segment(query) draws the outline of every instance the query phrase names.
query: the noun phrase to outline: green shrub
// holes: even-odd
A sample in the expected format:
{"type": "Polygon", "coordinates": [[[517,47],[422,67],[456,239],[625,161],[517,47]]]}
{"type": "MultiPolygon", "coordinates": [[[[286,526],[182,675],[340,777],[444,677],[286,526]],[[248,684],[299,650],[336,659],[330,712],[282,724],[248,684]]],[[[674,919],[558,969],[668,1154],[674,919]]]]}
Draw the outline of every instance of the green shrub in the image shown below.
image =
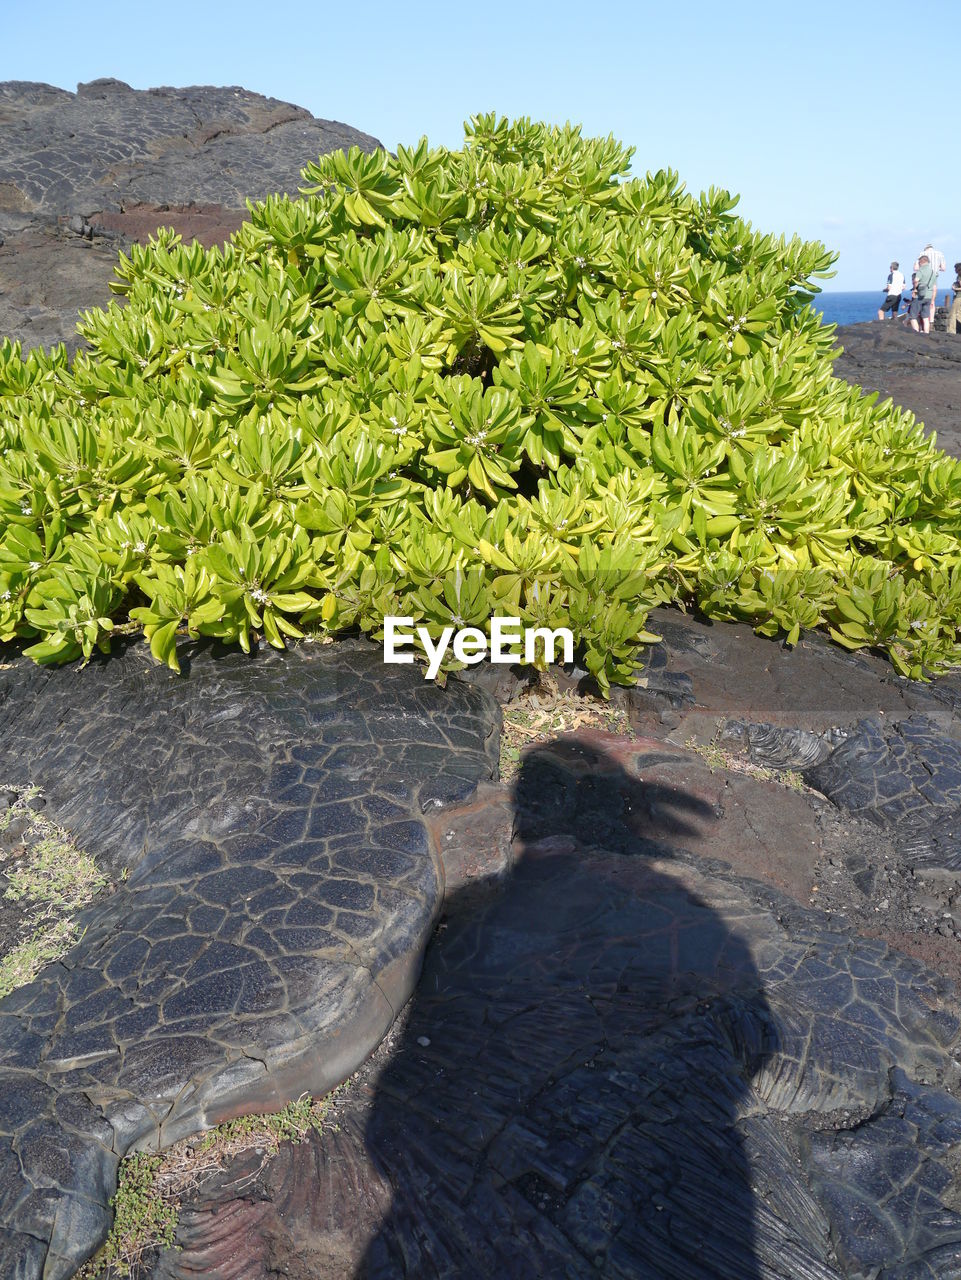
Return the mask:
{"type": "Polygon", "coordinates": [[[883,647],[899,671],[918,677],[959,661],[961,471],[908,416],[831,376],[832,334],[807,306],[833,259],[821,245],[761,235],[736,217],[727,191],[688,196],[672,171],[628,179],[630,153],[612,139],[584,140],[578,130],[485,117],[471,120],[462,152],[427,148],[328,154],[304,170],[305,198],[268,198],[224,250],[185,247],[169,232],[120,261],[115,287],[128,304],[85,313],[79,328],[91,348],[74,359],[0,347],[0,639],[26,638],[37,661],[65,661],[109,647],[112,634],[143,628],[155,656],[177,670],[176,636],[205,634],[243,645],[358,627],[376,636],[385,613],[409,615],[436,634],[446,624],[484,624],[492,612],[576,630],[584,661],[602,683],[630,681],[649,608],[668,599],[796,641],[802,628],[824,627],[846,648],[883,647]]]}

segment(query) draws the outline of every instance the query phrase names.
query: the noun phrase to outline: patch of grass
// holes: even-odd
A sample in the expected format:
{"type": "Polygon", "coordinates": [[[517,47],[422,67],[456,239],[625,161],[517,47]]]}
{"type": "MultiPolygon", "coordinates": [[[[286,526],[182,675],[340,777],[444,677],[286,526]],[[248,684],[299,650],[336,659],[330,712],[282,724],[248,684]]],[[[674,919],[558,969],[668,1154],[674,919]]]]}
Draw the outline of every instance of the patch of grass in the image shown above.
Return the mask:
{"type": "Polygon", "coordinates": [[[249,1115],[236,1118],[204,1133],[195,1145],[202,1154],[213,1154],[223,1160],[252,1147],[265,1147],[273,1152],[283,1141],[297,1142],[304,1141],[312,1131],[321,1132],[332,1095],[316,1101],[307,1093],[287,1104],[278,1113],[249,1115]]]}
{"type": "Polygon", "coordinates": [[[114,1223],[110,1235],[94,1261],[81,1270],[80,1276],[85,1278],[98,1276],[131,1277],[140,1268],[146,1251],[173,1246],[180,1202],[161,1193],[158,1180],[164,1157],[156,1154],[139,1153],[126,1158],[120,1165],[117,1191],[111,1201],[114,1212],[114,1223]]]}
{"type": "Polygon", "coordinates": [[[758,765],[720,746],[719,738],[723,728],[723,722],[719,722],[710,742],[706,744],[700,743],[693,737],[686,739],[684,746],[704,759],[712,773],[722,769],[763,781],[770,781],[787,787],[795,792],[802,793],[810,790],[806,785],[801,774],[794,770],[780,770],[758,765]]]}
{"type": "Polygon", "coordinates": [[[162,1153],[137,1153],[121,1161],[117,1191],[111,1202],[115,1214],[112,1231],[98,1253],[79,1270],[76,1280],[116,1280],[143,1275],[148,1258],[160,1249],[175,1247],[174,1241],[182,1200],[222,1170],[228,1159],[254,1149],[262,1153],[262,1162],[251,1176],[251,1182],[283,1142],[302,1142],[314,1131],[320,1132],[338,1089],[317,1101],[306,1093],[276,1113],[251,1115],[233,1119],[196,1137],[182,1140],[162,1153]]]}
{"type": "Polygon", "coordinates": [[[500,746],[500,781],[508,785],[519,772],[525,748],[583,728],[592,728],[629,737],[635,737],[624,710],[608,701],[576,693],[572,690],[559,691],[551,677],[540,673],[529,689],[516,700],[503,708],[503,727],[500,746]]]}
{"type": "Polygon", "coordinates": [[[37,930],[28,938],[18,943],[0,959],[0,998],[32,981],[44,966],[62,958],[78,940],[78,928],[73,920],[63,919],[37,930]]]}
{"type": "Polygon", "coordinates": [[[0,816],[0,831],[6,831],[15,820],[24,822],[24,847],[17,857],[4,870],[7,881],[4,899],[21,905],[21,915],[18,932],[0,960],[0,998],[32,980],[43,966],[62,957],[81,937],[73,917],[108,885],[108,879],[91,856],[76,848],[68,834],[30,806],[41,795],[39,787],[19,788],[0,784],[0,791],[14,794],[14,801],[0,816]]]}

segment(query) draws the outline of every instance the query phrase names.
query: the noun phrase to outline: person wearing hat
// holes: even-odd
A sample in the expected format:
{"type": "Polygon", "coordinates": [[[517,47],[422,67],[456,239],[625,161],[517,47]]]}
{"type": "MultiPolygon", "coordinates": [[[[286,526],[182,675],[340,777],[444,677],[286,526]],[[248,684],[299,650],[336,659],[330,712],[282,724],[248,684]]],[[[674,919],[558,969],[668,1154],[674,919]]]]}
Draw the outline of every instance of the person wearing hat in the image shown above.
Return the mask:
{"type": "Polygon", "coordinates": [[[932,304],[936,287],[936,276],[927,254],[922,253],[918,261],[913,294],[909,309],[909,325],[915,332],[922,331],[926,334],[930,333],[931,319],[929,314],[932,304]]]}
{"type": "MultiPolygon", "coordinates": [[[[933,322],[935,313],[937,297],[937,277],[946,270],[946,261],[943,253],[937,249],[929,242],[922,251],[922,255],[925,255],[934,275],[934,282],[929,307],[929,321],[933,322]]],[[[914,263],[914,270],[918,271],[922,256],[914,263]]]]}
{"type": "Polygon", "coordinates": [[[890,314],[891,318],[896,318],[898,314],[905,281],[903,273],[899,269],[898,261],[891,261],[890,269],[886,284],[886,296],[877,314],[879,320],[883,320],[886,312],[890,314]]]}

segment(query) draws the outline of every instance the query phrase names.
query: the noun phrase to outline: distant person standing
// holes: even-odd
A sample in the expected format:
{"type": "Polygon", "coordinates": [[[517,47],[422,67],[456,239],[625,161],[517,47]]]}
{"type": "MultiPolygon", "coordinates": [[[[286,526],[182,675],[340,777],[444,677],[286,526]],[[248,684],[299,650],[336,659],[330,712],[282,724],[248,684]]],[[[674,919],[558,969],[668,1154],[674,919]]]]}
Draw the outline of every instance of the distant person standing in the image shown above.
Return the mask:
{"type": "Polygon", "coordinates": [[[961,321],[961,261],[954,264],[956,276],[953,286],[953,299],[946,323],[946,329],[949,334],[957,334],[959,325],[961,321]]]}
{"type": "MultiPolygon", "coordinates": [[[[922,251],[922,255],[926,255],[934,275],[934,284],[929,309],[929,320],[933,322],[935,313],[938,287],[938,276],[946,270],[946,261],[943,253],[937,249],[929,242],[922,251]]],[[[920,255],[913,267],[916,272],[922,259],[920,255]]]]}
{"type": "Polygon", "coordinates": [[[896,260],[890,263],[890,269],[886,284],[886,297],[878,311],[878,319],[883,321],[886,313],[890,313],[891,318],[896,318],[898,314],[901,300],[901,296],[905,281],[904,275],[899,269],[899,264],[896,260]]]}
{"type": "Polygon", "coordinates": [[[911,328],[916,332],[920,330],[926,334],[930,333],[931,319],[930,314],[936,288],[936,276],[927,254],[923,253],[918,260],[913,295],[909,310],[909,320],[911,328]]]}

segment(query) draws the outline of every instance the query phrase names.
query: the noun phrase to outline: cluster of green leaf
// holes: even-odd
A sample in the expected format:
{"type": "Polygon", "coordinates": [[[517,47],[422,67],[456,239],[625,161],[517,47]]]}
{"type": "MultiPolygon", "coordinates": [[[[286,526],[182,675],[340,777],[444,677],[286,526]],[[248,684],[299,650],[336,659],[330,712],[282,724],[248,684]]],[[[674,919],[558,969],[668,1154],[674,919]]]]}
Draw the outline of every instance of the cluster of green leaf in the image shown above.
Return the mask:
{"type": "Polygon", "coordinates": [[[325,155],[304,170],[304,199],[268,198],[222,251],[183,245],[169,233],[121,259],[115,287],[127,304],[85,314],[79,327],[90,348],[74,359],[0,347],[0,641],[24,637],[37,661],[64,661],[108,647],[113,633],[142,628],[156,657],[177,670],[176,637],[206,635],[241,644],[356,628],[377,636],[384,614],[407,615],[433,632],[507,613],[530,625],[571,626],[600,685],[631,680],[649,608],[670,599],[795,640],[802,629],[823,626],[847,648],[883,647],[899,671],[918,676],[957,662],[961,588],[961,464],[943,456],[910,417],[831,376],[831,337],[807,304],[832,262],[824,246],[760,234],[736,217],[727,191],[687,195],[673,171],[629,178],[630,153],[612,139],[585,140],[578,130],[482,116],[469,123],[463,151],[418,147],[325,155]]]}

